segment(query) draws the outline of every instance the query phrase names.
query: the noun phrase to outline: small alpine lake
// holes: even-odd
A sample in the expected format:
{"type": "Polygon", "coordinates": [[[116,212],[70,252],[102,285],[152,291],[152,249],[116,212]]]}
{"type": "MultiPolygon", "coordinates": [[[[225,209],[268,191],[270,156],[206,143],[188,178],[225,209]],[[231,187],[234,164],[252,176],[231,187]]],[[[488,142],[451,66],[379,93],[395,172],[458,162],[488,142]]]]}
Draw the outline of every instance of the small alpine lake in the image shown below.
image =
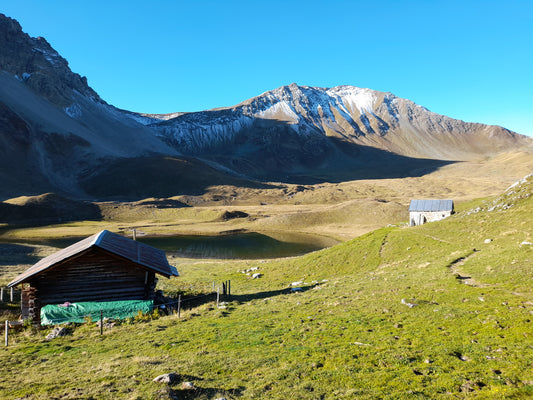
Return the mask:
{"type": "Polygon", "coordinates": [[[267,259],[302,255],[313,251],[332,246],[340,242],[330,238],[306,234],[285,233],[279,234],[267,234],[255,232],[237,232],[213,236],[188,235],[151,237],[141,237],[137,240],[163,250],[169,255],[194,258],[227,259],[267,259]]]}
{"type": "MultiPolygon", "coordinates": [[[[301,255],[335,245],[341,242],[331,238],[312,234],[294,233],[264,233],[256,232],[230,231],[215,235],[182,235],[160,236],[137,235],[138,241],[163,250],[170,256],[203,259],[271,259],[301,255]]],[[[16,240],[17,244],[36,244],[64,248],[82,239],[77,237],[70,238],[33,240],[16,240]]],[[[4,243],[14,243],[15,241],[0,241],[4,243]]]]}

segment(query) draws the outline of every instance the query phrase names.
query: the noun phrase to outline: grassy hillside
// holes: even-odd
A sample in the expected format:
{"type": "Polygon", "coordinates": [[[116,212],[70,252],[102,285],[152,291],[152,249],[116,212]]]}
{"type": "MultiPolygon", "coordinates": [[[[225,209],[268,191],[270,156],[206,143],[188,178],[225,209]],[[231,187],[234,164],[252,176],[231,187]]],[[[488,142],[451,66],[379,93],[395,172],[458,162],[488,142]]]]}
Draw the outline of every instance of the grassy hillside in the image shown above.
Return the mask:
{"type": "Polygon", "coordinates": [[[441,399],[456,398],[481,399],[525,398],[533,397],[533,285],[533,233],[533,177],[503,194],[486,202],[471,203],[467,209],[443,221],[412,228],[383,228],[326,250],[300,257],[266,262],[254,261],[212,262],[172,259],[182,274],[179,278],[160,281],[160,287],[168,291],[208,289],[213,281],[231,280],[234,294],[225,308],[217,309],[211,302],[184,312],[180,320],[173,316],[111,328],[101,337],[94,324],[75,328],[71,336],[44,341],[45,332],[17,334],[9,348],[0,349],[0,362],[3,367],[0,398],[110,398],[187,398],[206,399],[225,398],[304,399],[441,399]],[[184,390],[179,383],[170,386],[151,382],[156,375],[176,371],[183,381],[193,381],[197,390],[184,390]],[[255,280],[239,271],[256,266],[264,277],[255,280]],[[288,284],[299,280],[304,291],[291,293],[288,284]]]}
{"type": "Polygon", "coordinates": [[[96,220],[101,219],[101,212],[97,205],[87,202],[72,200],[53,193],[48,193],[37,196],[22,196],[0,202],[0,223],[4,223],[33,225],[56,223],[63,221],[84,220],[96,220]]]}

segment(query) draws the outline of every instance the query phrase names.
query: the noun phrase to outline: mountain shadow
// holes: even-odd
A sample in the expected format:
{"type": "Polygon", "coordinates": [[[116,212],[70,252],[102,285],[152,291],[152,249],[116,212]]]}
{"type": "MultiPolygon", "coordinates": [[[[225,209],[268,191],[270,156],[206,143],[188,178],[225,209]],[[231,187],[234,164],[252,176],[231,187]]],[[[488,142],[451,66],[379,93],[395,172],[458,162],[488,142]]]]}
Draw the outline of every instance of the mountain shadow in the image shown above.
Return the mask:
{"type": "Polygon", "coordinates": [[[95,204],[86,201],[74,200],[52,193],[47,193],[42,195],[16,198],[0,203],[0,223],[6,223],[10,225],[43,225],[73,221],[88,220],[102,220],[100,208],[95,204]]]}
{"type": "MultiPolygon", "coordinates": [[[[308,128],[304,132],[297,130],[290,122],[275,120],[264,120],[256,118],[251,126],[236,133],[230,141],[207,147],[202,150],[193,152],[193,155],[213,161],[239,173],[260,181],[279,182],[297,184],[313,184],[325,182],[337,183],[348,180],[418,177],[432,172],[455,161],[417,158],[400,155],[386,150],[355,143],[341,136],[327,136],[317,128],[308,128]]],[[[177,142],[168,144],[177,146],[177,142]]]]}
{"type": "Polygon", "coordinates": [[[113,159],[99,169],[93,171],[80,178],[80,185],[84,191],[97,199],[138,200],[154,197],[162,198],[183,195],[201,195],[206,193],[210,187],[220,185],[231,185],[242,187],[263,189],[275,188],[275,186],[245,179],[214,168],[197,159],[190,157],[153,156],[149,157],[118,159],[113,159]]]}
{"type": "Polygon", "coordinates": [[[345,168],[341,165],[337,165],[336,172],[329,177],[334,182],[340,182],[345,180],[368,179],[390,179],[397,178],[418,177],[429,174],[444,166],[452,164],[458,161],[423,158],[417,158],[405,156],[388,151],[347,141],[336,137],[328,137],[329,141],[345,156],[348,158],[345,162],[345,168]]]}

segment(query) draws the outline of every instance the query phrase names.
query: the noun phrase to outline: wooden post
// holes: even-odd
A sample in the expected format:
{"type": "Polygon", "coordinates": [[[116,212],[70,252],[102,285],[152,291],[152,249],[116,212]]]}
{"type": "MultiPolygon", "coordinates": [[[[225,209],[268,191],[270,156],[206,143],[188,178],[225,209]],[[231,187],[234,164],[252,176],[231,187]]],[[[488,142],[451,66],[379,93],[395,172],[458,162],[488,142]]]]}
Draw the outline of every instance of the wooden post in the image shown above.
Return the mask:
{"type": "Polygon", "coordinates": [[[220,286],[217,290],[217,298],[216,302],[217,304],[217,308],[219,308],[219,304],[220,292],[220,286]]]}
{"type": "Polygon", "coordinates": [[[134,228],[132,230],[133,232],[132,237],[133,235],[133,240],[136,241],[136,228],[134,228]]]}
{"type": "Polygon", "coordinates": [[[215,291],[215,283],[213,280],[213,283],[212,288],[214,289],[212,289],[214,293],[215,291]]]}
{"type": "Polygon", "coordinates": [[[180,318],[181,308],[181,293],[178,297],[178,306],[177,310],[178,318],[180,318]]]}
{"type": "Polygon", "coordinates": [[[5,347],[8,347],[8,334],[9,326],[9,322],[7,319],[5,322],[5,347]]]}
{"type": "Polygon", "coordinates": [[[103,335],[103,309],[101,310],[100,321],[100,335],[103,335]]]}
{"type": "Polygon", "coordinates": [[[14,300],[14,289],[12,286],[10,289],[10,302],[13,302],[14,300]]]}
{"type": "Polygon", "coordinates": [[[4,300],[4,288],[2,288],[4,287],[0,288],[0,302],[3,302],[4,300]]]}
{"type": "Polygon", "coordinates": [[[232,295],[231,294],[231,280],[228,280],[228,296],[232,295]]]}

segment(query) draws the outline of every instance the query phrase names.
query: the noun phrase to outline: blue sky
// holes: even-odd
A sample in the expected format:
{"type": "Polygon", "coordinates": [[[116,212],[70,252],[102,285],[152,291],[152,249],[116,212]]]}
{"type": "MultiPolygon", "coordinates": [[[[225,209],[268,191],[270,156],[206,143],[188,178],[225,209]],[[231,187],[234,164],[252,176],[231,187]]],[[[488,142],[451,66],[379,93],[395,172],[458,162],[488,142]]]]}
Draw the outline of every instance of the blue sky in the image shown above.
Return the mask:
{"type": "Polygon", "coordinates": [[[155,113],[194,111],[233,105],[269,90],[294,82],[300,85],[330,87],[346,84],[388,92],[413,101],[435,112],[466,121],[500,125],[520,133],[533,135],[533,1],[429,1],[312,1],[231,1],[135,1],[56,1],[1,0],[0,12],[18,20],[27,34],[45,37],[58,52],[68,60],[72,70],[88,78],[89,84],[110,104],[133,111],[155,113]]]}

